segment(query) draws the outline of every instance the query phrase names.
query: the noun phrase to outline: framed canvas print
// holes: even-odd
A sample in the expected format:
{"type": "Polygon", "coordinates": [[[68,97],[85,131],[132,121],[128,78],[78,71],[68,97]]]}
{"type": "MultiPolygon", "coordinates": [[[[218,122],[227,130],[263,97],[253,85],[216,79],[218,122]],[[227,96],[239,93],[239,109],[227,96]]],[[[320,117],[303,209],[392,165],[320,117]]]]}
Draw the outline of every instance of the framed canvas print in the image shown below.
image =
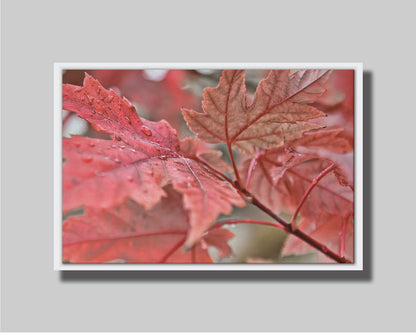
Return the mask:
{"type": "Polygon", "coordinates": [[[189,64],[111,63],[56,63],[55,68],[54,146],[55,164],[55,185],[54,266],[56,270],[363,270],[362,206],[362,63],[193,63],[189,64]]]}

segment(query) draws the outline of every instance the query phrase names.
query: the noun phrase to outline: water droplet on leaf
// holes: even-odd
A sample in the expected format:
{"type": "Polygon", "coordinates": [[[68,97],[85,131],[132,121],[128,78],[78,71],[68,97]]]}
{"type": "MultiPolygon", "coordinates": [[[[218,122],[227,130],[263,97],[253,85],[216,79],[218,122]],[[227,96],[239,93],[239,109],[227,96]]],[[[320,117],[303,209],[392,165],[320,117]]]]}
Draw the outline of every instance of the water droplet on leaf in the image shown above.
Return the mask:
{"type": "Polygon", "coordinates": [[[147,136],[150,136],[148,137],[152,136],[152,132],[148,127],[144,126],[143,127],[142,125],[141,130],[143,133],[144,134],[147,136]]]}
{"type": "Polygon", "coordinates": [[[92,162],[93,158],[90,156],[85,156],[81,158],[83,162],[84,161],[85,163],[89,163],[92,162]]]}

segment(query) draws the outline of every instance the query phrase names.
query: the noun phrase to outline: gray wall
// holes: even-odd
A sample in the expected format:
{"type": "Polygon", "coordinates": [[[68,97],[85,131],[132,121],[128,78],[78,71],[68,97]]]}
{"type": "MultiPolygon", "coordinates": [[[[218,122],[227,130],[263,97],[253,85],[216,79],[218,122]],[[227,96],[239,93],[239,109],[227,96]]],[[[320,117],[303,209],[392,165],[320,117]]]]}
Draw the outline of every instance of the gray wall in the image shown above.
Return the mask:
{"type": "Polygon", "coordinates": [[[1,136],[2,166],[2,258],[2,329],[6,331],[147,331],[228,330],[323,331],[332,330],[389,331],[416,330],[414,317],[415,271],[414,249],[416,226],[413,209],[415,194],[414,160],[415,88],[415,24],[413,1],[382,2],[378,1],[152,1],[35,1],[7,0],[2,2],[2,121],[1,136]],[[365,212],[366,270],[362,273],[295,273],[291,272],[257,273],[151,273],[127,272],[63,274],[53,271],[53,133],[53,65],[54,61],[65,62],[254,62],[365,62],[365,212]]]}

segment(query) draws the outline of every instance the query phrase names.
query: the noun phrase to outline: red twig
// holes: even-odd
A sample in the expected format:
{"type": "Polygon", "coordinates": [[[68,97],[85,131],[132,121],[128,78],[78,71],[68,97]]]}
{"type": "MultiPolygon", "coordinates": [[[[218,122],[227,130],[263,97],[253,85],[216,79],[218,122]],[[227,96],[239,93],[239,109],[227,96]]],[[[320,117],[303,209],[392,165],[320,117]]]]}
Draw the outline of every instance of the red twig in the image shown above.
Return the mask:
{"type": "Polygon", "coordinates": [[[186,237],[184,237],[176,244],[175,244],[173,248],[171,248],[159,262],[160,263],[165,263],[168,258],[183,245],[186,239],[186,237]]]}
{"type": "Polygon", "coordinates": [[[312,182],[304,194],[299,203],[293,215],[291,220],[292,228],[296,230],[296,219],[299,212],[307,198],[313,189],[318,183],[321,179],[335,168],[335,164],[331,164],[330,166],[325,169],[316,177],[312,180],[312,182]]]}
{"type": "Polygon", "coordinates": [[[242,183],[239,174],[235,161],[232,151],[231,144],[230,145],[227,141],[227,147],[228,151],[232,164],[233,168],[237,183],[241,186],[242,183]]]}
{"type": "Polygon", "coordinates": [[[222,178],[226,180],[231,184],[233,184],[233,180],[228,177],[223,173],[219,170],[211,165],[209,163],[199,156],[197,158],[200,163],[201,163],[209,169],[215,173],[222,178]]]}
{"type": "Polygon", "coordinates": [[[238,224],[242,223],[249,224],[266,225],[276,227],[282,230],[285,230],[285,228],[279,224],[272,222],[258,220],[244,219],[239,219],[237,220],[232,220],[219,222],[213,225],[210,229],[215,229],[221,227],[225,225],[231,225],[238,224]]]}
{"type": "Polygon", "coordinates": [[[321,252],[330,258],[340,263],[350,263],[352,262],[339,255],[329,249],[324,245],[312,238],[308,235],[304,233],[299,229],[293,230],[291,224],[287,222],[276,214],[266,207],[254,197],[252,195],[252,204],[254,205],[273,218],[282,225],[285,231],[295,236],[304,241],[308,244],[321,252]]]}
{"type": "Polygon", "coordinates": [[[242,188],[240,184],[233,181],[211,166],[207,163],[203,163],[209,168],[225,179],[241,194],[246,197],[248,201],[278,222],[278,223],[256,220],[235,220],[220,222],[212,226],[211,229],[220,227],[224,225],[230,224],[245,223],[267,225],[276,227],[287,232],[288,233],[297,237],[327,256],[339,263],[351,263],[351,261],[346,259],[343,255],[339,255],[332,251],[322,244],[300,230],[298,229],[294,230],[291,223],[289,223],[265,206],[252,194],[247,190],[242,188]]]}

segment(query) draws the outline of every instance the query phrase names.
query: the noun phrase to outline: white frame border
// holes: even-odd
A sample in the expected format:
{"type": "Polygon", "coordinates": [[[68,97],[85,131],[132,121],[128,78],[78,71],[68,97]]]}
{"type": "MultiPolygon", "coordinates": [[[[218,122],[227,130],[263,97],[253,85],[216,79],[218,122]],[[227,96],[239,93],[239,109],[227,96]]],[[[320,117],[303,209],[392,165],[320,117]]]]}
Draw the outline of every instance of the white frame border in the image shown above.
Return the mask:
{"type": "Polygon", "coordinates": [[[358,63],[54,63],[54,196],[54,270],[61,271],[185,271],[363,271],[363,265],[363,63],[358,63]],[[62,263],[62,117],[62,76],[63,70],[80,69],[112,69],[116,70],[125,69],[322,69],[350,69],[355,71],[354,76],[354,186],[355,191],[354,206],[354,251],[355,259],[353,264],[216,264],[66,264],[62,263]]]}

